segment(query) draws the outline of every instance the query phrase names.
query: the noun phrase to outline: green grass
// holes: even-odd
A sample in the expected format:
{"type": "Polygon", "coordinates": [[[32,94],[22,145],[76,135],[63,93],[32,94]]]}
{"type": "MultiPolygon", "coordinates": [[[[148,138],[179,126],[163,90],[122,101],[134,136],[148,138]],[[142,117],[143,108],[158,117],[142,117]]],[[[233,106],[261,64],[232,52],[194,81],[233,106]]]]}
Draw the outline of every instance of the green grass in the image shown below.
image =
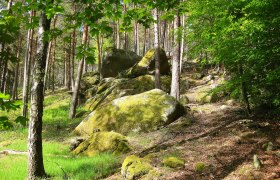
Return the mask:
{"type": "MultiPolygon", "coordinates": [[[[100,154],[93,157],[76,157],[68,156],[70,157],[56,156],[44,155],[44,163],[45,169],[49,176],[53,179],[63,179],[66,177],[72,179],[80,179],[84,180],[89,179],[95,179],[100,178],[106,175],[113,173],[117,166],[119,161],[119,159],[111,154],[100,154]]],[[[6,156],[1,158],[0,169],[0,179],[11,180],[26,179],[27,169],[27,157],[20,155],[15,155],[11,156],[6,156]]]]}
{"type": "MultiPolygon", "coordinates": [[[[51,176],[51,179],[65,179],[65,178],[81,180],[101,178],[114,172],[120,164],[120,158],[109,153],[101,154],[92,157],[78,156],[73,156],[69,150],[69,141],[71,138],[73,129],[78,125],[82,118],[68,119],[68,113],[70,100],[70,96],[65,92],[60,92],[54,95],[49,95],[45,97],[44,104],[43,129],[43,145],[44,163],[47,174],[51,176]]],[[[26,179],[27,171],[27,155],[0,155],[0,179],[10,180],[17,180],[26,179]]],[[[27,151],[27,141],[28,131],[27,127],[26,127],[5,131],[0,131],[0,151],[7,149],[12,150],[27,151]]],[[[17,110],[17,111],[6,113],[11,120],[21,114],[21,109],[17,110]]],[[[77,112],[84,111],[81,107],[77,112]]]]}

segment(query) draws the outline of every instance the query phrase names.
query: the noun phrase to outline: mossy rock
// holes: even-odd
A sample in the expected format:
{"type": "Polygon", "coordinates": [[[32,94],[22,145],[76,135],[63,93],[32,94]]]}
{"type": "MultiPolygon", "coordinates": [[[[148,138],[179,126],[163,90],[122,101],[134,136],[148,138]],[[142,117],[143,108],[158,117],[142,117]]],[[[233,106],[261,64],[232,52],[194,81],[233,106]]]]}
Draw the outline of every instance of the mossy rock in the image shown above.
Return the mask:
{"type": "Polygon", "coordinates": [[[82,76],[80,86],[80,92],[83,93],[87,90],[91,88],[95,85],[97,85],[100,81],[99,73],[97,72],[89,72],[87,73],[86,73],[82,76]]]}
{"type": "Polygon", "coordinates": [[[133,155],[126,157],[122,165],[121,172],[123,179],[130,180],[132,180],[137,179],[146,174],[147,174],[153,169],[150,163],[146,160],[142,158],[140,158],[134,155],[133,155]]]}
{"type": "Polygon", "coordinates": [[[135,53],[131,51],[126,51],[121,49],[109,48],[108,48],[105,53],[105,57],[102,62],[101,73],[102,78],[111,77],[116,77],[120,72],[128,69],[134,65],[141,60],[141,57],[139,56],[135,53]]]}
{"type": "Polygon", "coordinates": [[[84,92],[84,93],[86,99],[90,99],[90,98],[94,97],[97,91],[97,86],[94,86],[90,88],[85,91],[84,92]]]}
{"type": "MultiPolygon", "coordinates": [[[[155,84],[155,80],[154,76],[150,75],[143,75],[145,76],[140,76],[132,79],[128,78],[117,79],[111,78],[105,78],[108,80],[105,82],[103,82],[105,79],[101,82],[97,88],[96,93],[93,98],[90,99],[86,102],[85,107],[86,109],[93,110],[97,108],[99,106],[103,106],[117,98],[119,98],[125,96],[138,94],[147,91],[154,89],[155,84]]],[[[162,76],[161,79],[161,87],[165,92],[169,93],[170,91],[171,78],[168,76],[162,76]]]]}
{"type": "Polygon", "coordinates": [[[128,152],[132,149],[131,148],[128,143],[126,137],[118,133],[114,132],[95,132],[86,140],[81,143],[73,152],[73,154],[82,154],[80,153],[90,156],[92,156],[102,152],[111,152],[114,154],[123,154],[128,152]]]}
{"type": "Polygon", "coordinates": [[[166,157],[165,159],[164,157],[162,164],[163,162],[163,166],[164,165],[171,168],[180,168],[185,166],[185,161],[182,159],[175,157],[166,157]]]}
{"type": "MultiPolygon", "coordinates": [[[[141,60],[141,61],[131,68],[127,70],[128,71],[124,73],[124,76],[133,77],[135,77],[147,74],[154,74],[155,66],[155,55],[156,49],[154,48],[155,49],[150,49],[141,60]]],[[[160,72],[161,75],[166,75],[170,74],[170,65],[167,58],[165,51],[162,49],[160,49],[160,72]]]]}
{"type": "Polygon", "coordinates": [[[213,93],[203,92],[194,92],[192,93],[187,93],[187,97],[189,100],[189,102],[193,102],[202,104],[207,103],[212,103],[217,102],[219,98],[218,98],[217,94],[213,93]]]}
{"type": "Polygon", "coordinates": [[[194,169],[195,171],[200,173],[204,171],[205,170],[207,166],[202,162],[199,162],[194,165],[194,169]]]}
{"type": "Polygon", "coordinates": [[[115,131],[124,134],[131,132],[147,132],[158,129],[160,127],[171,123],[184,114],[184,109],[182,105],[174,98],[167,94],[163,91],[158,89],[154,89],[140,94],[130,96],[126,96],[121,98],[115,99],[104,106],[100,106],[95,110],[84,120],[76,127],[75,132],[81,135],[91,135],[95,129],[99,129],[102,131],[115,131]]]}

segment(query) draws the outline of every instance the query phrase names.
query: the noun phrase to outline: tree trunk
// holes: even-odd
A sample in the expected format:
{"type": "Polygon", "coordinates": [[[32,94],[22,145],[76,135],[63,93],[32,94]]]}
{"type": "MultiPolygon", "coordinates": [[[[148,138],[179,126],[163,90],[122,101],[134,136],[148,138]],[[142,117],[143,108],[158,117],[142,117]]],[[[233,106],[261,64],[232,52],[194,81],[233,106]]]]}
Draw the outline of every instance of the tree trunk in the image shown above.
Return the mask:
{"type": "MultiPolygon", "coordinates": [[[[1,92],[5,93],[6,78],[8,66],[8,57],[7,59],[3,59],[4,63],[2,76],[2,80],[0,81],[2,81],[1,86],[1,92]]],[[[8,51],[8,47],[7,50],[7,54],[9,54],[8,51]]]]}
{"type": "Polygon", "coordinates": [[[55,52],[56,44],[56,37],[54,40],[53,49],[52,64],[52,94],[54,94],[55,88],[55,62],[56,56],[55,58],[56,54],[56,50],[55,52]]]}
{"type": "Polygon", "coordinates": [[[165,47],[167,46],[165,46],[166,32],[166,28],[167,22],[168,21],[164,20],[163,20],[162,24],[163,22],[162,31],[162,37],[161,41],[162,39],[161,43],[161,47],[166,50],[165,47]]]}
{"type": "Polygon", "coordinates": [[[20,35],[19,40],[19,41],[17,49],[17,61],[14,77],[13,88],[12,93],[13,91],[12,96],[12,100],[14,100],[18,99],[18,95],[17,91],[18,85],[18,79],[20,59],[20,55],[22,44],[22,38],[20,35]]]}
{"type": "Polygon", "coordinates": [[[103,78],[101,74],[102,60],[101,44],[100,40],[100,36],[98,33],[97,37],[97,41],[98,55],[98,71],[100,75],[101,80],[103,78]]]}
{"type": "Polygon", "coordinates": [[[159,52],[160,54],[160,49],[159,45],[160,45],[159,39],[159,35],[158,20],[158,11],[159,10],[155,9],[153,15],[155,21],[154,26],[154,38],[155,54],[155,88],[160,89],[160,56],[159,52]]]}
{"type": "Polygon", "coordinates": [[[31,107],[29,124],[28,143],[28,179],[39,179],[43,178],[46,174],[44,168],[43,160],[42,143],[42,121],[43,111],[44,89],[44,76],[46,64],[46,59],[48,47],[49,42],[45,41],[45,39],[46,32],[50,30],[51,19],[48,20],[46,14],[46,8],[41,12],[40,19],[40,24],[38,32],[38,45],[35,65],[33,77],[33,82],[31,92],[31,107]]]}
{"type": "MultiPolygon", "coordinates": [[[[76,40],[76,29],[74,29],[72,33],[71,44],[71,72],[70,70],[71,74],[71,82],[72,92],[74,89],[75,85],[74,76],[75,60],[75,56],[76,40]]],[[[75,16],[76,12],[77,6],[75,3],[73,7],[74,11],[73,13],[75,16]]]]}
{"type": "Polygon", "coordinates": [[[146,50],[146,40],[147,30],[145,27],[144,31],[144,35],[143,46],[143,50],[142,54],[144,57],[146,50]]]}
{"type": "MultiPolygon", "coordinates": [[[[30,74],[31,60],[32,56],[33,38],[34,31],[33,29],[29,29],[28,31],[27,44],[27,48],[25,56],[24,71],[23,91],[23,107],[22,116],[27,117],[28,113],[28,94],[29,88],[30,74]]],[[[35,11],[31,11],[30,19],[30,23],[32,23],[32,18],[34,17],[36,13],[35,11]]]]}
{"type": "MultiPolygon", "coordinates": [[[[138,24],[138,23],[135,19],[134,26],[134,50],[137,55],[140,55],[139,48],[139,32],[138,27],[139,29],[138,24]]],[[[134,6],[135,9],[137,6],[134,6]]]]}
{"type": "Polygon", "coordinates": [[[184,23],[185,19],[185,17],[186,16],[182,15],[182,27],[183,27],[181,35],[181,43],[180,58],[180,74],[182,71],[183,60],[184,48],[184,34],[185,30],[184,32],[185,21],[184,23]]]}
{"type": "MultiPolygon", "coordinates": [[[[180,98],[180,37],[176,36],[176,32],[174,35],[175,44],[173,50],[173,57],[172,70],[172,74],[171,91],[171,96],[175,97],[178,101],[180,98]]],[[[179,13],[175,16],[174,25],[174,31],[175,29],[177,32],[180,27],[180,18],[179,13]]]]}
{"type": "MultiPolygon", "coordinates": [[[[249,101],[248,94],[246,86],[246,84],[242,79],[241,82],[241,91],[244,103],[245,103],[248,116],[250,113],[251,115],[251,110],[249,101]]],[[[244,73],[243,68],[241,64],[238,65],[238,69],[239,73],[241,79],[244,73]]]]}
{"type": "Polygon", "coordinates": [[[50,77],[48,73],[49,73],[49,67],[51,63],[50,60],[51,55],[52,47],[53,42],[51,40],[48,46],[48,49],[46,63],[45,73],[44,80],[44,92],[47,88],[47,81],[49,82],[50,77]]]}
{"type": "MultiPolygon", "coordinates": [[[[80,82],[83,70],[84,62],[85,57],[83,57],[80,62],[79,62],[77,75],[75,85],[74,90],[72,94],[71,105],[70,104],[69,118],[71,119],[75,117],[77,104],[78,100],[80,84],[80,82]]],[[[87,44],[88,34],[88,25],[84,25],[83,37],[82,44],[85,45],[87,44]]]]}
{"type": "Polygon", "coordinates": [[[116,30],[117,28],[116,32],[117,30],[116,34],[117,38],[116,36],[116,42],[117,40],[116,44],[116,48],[119,49],[120,47],[120,35],[119,28],[120,24],[119,26],[119,20],[117,20],[117,26],[116,30]]]}

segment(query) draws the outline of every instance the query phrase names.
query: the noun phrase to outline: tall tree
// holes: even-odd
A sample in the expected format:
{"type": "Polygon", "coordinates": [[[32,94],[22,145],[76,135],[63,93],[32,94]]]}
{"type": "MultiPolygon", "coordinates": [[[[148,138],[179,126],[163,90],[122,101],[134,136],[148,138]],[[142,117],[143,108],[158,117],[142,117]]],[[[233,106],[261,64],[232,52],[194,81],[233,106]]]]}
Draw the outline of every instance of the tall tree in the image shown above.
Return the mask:
{"type": "Polygon", "coordinates": [[[14,79],[13,85],[12,96],[12,100],[14,100],[18,99],[18,95],[17,91],[18,87],[18,82],[19,70],[20,60],[20,56],[22,45],[22,39],[21,34],[19,37],[17,49],[17,62],[15,70],[14,79]]]}
{"type": "MultiPolygon", "coordinates": [[[[32,28],[28,30],[27,41],[27,48],[25,56],[24,67],[24,73],[23,90],[23,107],[22,116],[27,117],[28,113],[28,101],[29,93],[28,95],[29,89],[30,75],[31,63],[32,53],[33,41],[34,29],[32,28]]],[[[33,18],[35,17],[36,13],[34,10],[31,10],[30,15],[30,19],[29,21],[31,25],[33,22],[33,18]]]]}
{"type": "MultiPolygon", "coordinates": [[[[83,71],[83,68],[85,60],[85,56],[83,56],[79,63],[78,68],[77,76],[76,79],[75,83],[74,90],[72,93],[72,97],[70,106],[69,117],[71,119],[75,117],[77,104],[78,102],[79,91],[80,87],[80,83],[83,71]]],[[[88,26],[86,23],[84,26],[82,42],[83,48],[86,48],[88,36],[88,26]]]]}
{"type": "Polygon", "coordinates": [[[160,48],[159,35],[158,18],[158,10],[159,9],[155,8],[153,13],[154,21],[154,39],[155,55],[155,88],[160,89],[160,58],[160,48]]]}
{"type": "Polygon", "coordinates": [[[179,13],[177,13],[174,20],[174,29],[175,31],[176,29],[177,33],[175,33],[176,37],[173,39],[175,39],[173,51],[173,57],[172,70],[172,74],[171,91],[171,96],[175,97],[178,101],[180,98],[180,36],[178,36],[178,30],[179,30],[180,26],[180,18],[179,13]]]}
{"type": "Polygon", "coordinates": [[[42,9],[40,16],[40,20],[38,34],[38,43],[37,54],[34,71],[33,78],[33,82],[31,92],[31,107],[29,124],[28,141],[28,179],[38,179],[43,177],[46,175],[43,162],[42,141],[42,123],[43,111],[44,89],[44,75],[46,64],[46,59],[49,41],[47,40],[47,36],[46,32],[50,31],[51,19],[47,18],[46,12],[47,8],[45,4],[42,9]]]}

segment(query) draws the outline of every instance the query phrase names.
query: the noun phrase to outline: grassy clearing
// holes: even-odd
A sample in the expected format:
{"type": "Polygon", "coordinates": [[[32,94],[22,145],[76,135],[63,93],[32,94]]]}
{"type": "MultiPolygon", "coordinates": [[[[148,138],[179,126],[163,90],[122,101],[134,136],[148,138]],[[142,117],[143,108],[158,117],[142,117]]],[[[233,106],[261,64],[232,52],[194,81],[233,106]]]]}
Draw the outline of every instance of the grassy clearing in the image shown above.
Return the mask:
{"type": "MultiPolygon", "coordinates": [[[[83,179],[96,179],[107,175],[113,173],[120,162],[119,158],[109,153],[101,154],[93,157],[77,156],[72,156],[69,150],[69,145],[68,143],[71,138],[74,127],[78,125],[82,118],[68,119],[68,112],[70,100],[70,96],[65,92],[60,92],[54,95],[49,95],[45,97],[44,105],[43,128],[43,149],[45,170],[51,177],[51,179],[63,179],[67,178],[76,180],[83,179]]],[[[27,169],[27,157],[24,155],[13,155],[3,156],[0,156],[0,179],[10,180],[26,179],[27,169]]],[[[0,132],[0,151],[5,149],[27,151],[27,140],[28,130],[26,126],[22,128],[0,132]]],[[[12,119],[21,114],[21,109],[13,112],[8,113],[9,118],[12,119]]],[[[84,111],[80,107],[77,112],[84,111]]]]}

